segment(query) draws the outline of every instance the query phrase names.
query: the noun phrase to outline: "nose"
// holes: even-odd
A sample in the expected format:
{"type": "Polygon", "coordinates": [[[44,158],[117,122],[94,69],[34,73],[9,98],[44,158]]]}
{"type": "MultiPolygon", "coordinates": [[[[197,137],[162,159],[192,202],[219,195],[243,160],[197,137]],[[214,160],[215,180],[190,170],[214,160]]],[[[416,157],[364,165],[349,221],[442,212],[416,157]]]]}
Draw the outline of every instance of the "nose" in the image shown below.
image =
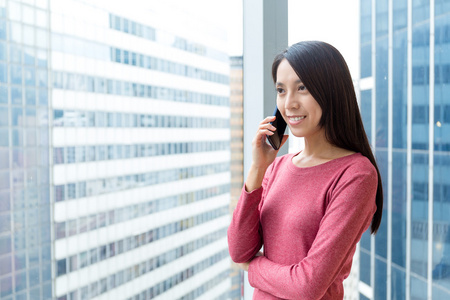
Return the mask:
{"type": "Polygon", "coordinates": [[[300,104],[297,98],[294,93],[288,92],[286,96],[285,107],[285,109],[290,110],[294,110],[299,108],[300,106],[300,104]]]}

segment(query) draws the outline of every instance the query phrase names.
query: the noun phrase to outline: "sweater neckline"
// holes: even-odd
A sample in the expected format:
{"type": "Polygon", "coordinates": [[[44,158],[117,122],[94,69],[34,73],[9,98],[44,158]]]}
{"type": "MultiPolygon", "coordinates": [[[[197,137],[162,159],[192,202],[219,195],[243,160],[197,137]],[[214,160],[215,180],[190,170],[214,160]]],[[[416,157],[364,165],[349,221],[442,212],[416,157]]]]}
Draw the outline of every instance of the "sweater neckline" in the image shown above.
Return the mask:
{"type": "Polygon", "coordinates": [[[314,166],[304,167],[298,167],[293,163],[292,159],[297,155],[301,153],[301,151],[300,151],[290,155],[288,165],[290,170],[296,173],[301,172],[310,171],[314,171],[318,169],[325,169],[331,166],[342,162],[348,159],[352,159],[356,156],[361,156],[361,153],[358,153],[358,152],[348,155],[333,159],[323,163],[314,166]]]}

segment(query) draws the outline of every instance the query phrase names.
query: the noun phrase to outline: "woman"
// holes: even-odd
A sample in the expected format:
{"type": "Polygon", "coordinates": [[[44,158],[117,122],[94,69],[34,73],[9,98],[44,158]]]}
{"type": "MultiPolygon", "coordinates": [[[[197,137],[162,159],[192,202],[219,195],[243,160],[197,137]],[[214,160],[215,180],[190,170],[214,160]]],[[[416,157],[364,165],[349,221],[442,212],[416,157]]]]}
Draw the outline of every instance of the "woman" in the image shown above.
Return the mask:
{"type": "MultiPolygon", "coordinates": [[[[229,250],[232,258],[243,269],[247,271],[250,284],[255,288],[253,299],[343,299],[343,281],[349,274],[356,245],[371,223],[371,232],[375,234],[381,222],[383,197],[380,175],[363,127],[349,70],[341,54],[332,46],[323,42],[311,41],[297,43],[276,56],[272,68],[272,75],[277,91],[277,106],[294,136],[304,137],[305,147],[301,152],[276,158],[277,151],[266,143],[266,135],[272,135],[276,128],[270,124],[276,117],[265,118],[260,124],[252,145],[252,164],[228,231],[229,250]],[[264,244],[264,253],[258,252],[264,244]]],[[[289,137],[285,135],[282,141],[283,145],[289,137]]]]}

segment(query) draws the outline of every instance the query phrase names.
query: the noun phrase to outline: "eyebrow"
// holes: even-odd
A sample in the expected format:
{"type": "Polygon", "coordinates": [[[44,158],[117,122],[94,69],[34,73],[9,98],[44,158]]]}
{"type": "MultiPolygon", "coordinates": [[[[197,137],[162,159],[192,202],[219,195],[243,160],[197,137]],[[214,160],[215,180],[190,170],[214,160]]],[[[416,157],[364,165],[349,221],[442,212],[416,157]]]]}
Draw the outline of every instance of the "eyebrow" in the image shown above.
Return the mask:
{"type": "MultiPolygon", "coordinates": [[[[296,84],[302,83],[302,80],[299,79],[294,82],[296,84]]],[[[279,85],[284,85],[284,84],[280,82],[276,82],[277,87],[279,85]]]]}

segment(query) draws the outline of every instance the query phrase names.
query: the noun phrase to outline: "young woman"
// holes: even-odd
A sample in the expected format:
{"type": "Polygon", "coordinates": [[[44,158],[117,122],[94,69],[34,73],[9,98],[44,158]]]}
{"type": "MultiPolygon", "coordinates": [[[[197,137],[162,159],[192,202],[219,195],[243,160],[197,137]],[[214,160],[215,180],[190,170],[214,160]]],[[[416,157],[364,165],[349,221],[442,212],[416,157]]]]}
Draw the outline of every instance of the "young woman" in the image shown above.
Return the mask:
{"type": "MultiPolygon", "coordinates": [[[[248,272],[249,283],[255,288],[253,299],[343,299],[343,280],[349,275],[356,246],[362,235],[371,224],[371,232],[375,234],[381,222],[383,199],[382,186],[379,171],[364,130],[350,73],[343,57],[334,47],[324,42],[310,41],[295,44],[276,56],[272,68],[272,74],[277,92],[277,106],[294,136],[304,137],[305,146],[302,151],[276,158],[277,152],[266,141],[266,135],[272,135],[276,128],[270,124],[276,117],[267,117],[260,124],[252,145],[253,160],[248,176],[228,230],[229,251],[232,259],[248,272]],[[263,245],[264,253],[258,252],[263,245]]],[[[284,136],[282,143],[286,142],[288,136],[284,136]]]]}

